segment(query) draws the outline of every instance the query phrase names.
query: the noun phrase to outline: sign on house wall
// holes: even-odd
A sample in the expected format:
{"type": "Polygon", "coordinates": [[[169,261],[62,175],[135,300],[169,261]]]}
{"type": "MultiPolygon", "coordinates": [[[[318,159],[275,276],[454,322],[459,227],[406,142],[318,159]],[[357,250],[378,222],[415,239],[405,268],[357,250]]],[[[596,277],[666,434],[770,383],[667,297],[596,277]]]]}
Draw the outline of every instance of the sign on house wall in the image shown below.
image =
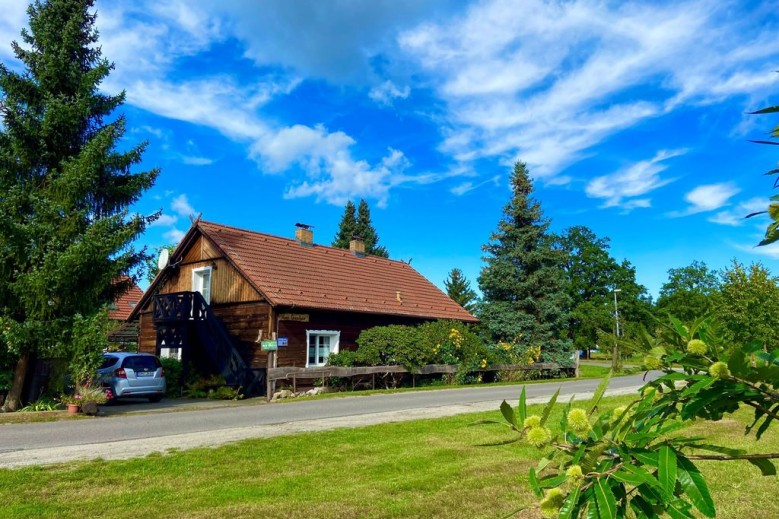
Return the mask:
{"type": "Polygon", "coordinates": [[[261,343],[261,350],[264,351],[276,351],[277,349],[277,341],[275,340],[262,340],[261,343]]]}
{"type": "Polygon", "coordinates": [[[305,322],[309,322],[309,314],[281,313],[283,314],[279,314],[279,320],[305,322]]]}

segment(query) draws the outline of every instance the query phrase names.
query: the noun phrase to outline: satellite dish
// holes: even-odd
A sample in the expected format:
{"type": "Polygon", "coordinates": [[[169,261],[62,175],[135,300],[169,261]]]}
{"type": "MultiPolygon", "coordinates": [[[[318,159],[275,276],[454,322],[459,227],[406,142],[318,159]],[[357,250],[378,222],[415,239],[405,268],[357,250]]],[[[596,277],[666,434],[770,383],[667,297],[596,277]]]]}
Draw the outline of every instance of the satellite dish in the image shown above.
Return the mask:
{"type": "Polygon", "coordinates": [[[160,271],[164,270],[168,265],[169,261],[169,250],[166,248],[162,248],[159,256],[157,265],[159,270],[160,271]]]}

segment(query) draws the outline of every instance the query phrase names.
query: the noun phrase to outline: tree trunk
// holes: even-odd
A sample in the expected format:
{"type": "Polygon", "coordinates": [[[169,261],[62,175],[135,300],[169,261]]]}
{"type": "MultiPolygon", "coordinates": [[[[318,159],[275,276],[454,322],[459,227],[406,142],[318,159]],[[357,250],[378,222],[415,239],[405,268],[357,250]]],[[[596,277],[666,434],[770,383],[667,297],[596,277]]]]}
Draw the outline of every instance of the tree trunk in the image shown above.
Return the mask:
{"type": "Polygon", "coordinates": [[[2,410],[6,412],[12,412],[16,411],[22,407],[21,398],[29,365],[30,353],[24,353],[20,355],[14,370],[12,385],[6,398],[2,410]]]}

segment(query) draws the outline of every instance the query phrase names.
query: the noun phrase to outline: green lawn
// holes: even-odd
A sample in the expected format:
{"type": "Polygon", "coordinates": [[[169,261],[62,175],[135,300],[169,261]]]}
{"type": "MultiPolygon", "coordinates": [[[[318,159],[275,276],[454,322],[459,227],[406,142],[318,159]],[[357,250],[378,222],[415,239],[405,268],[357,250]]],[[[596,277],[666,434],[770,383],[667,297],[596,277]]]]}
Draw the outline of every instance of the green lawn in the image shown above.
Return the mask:
{"type": "MultiPolygon", "coordinates": [[[[536,463],[537,450],[520,444],[488,446],[513,437],[507,429],[497,426],[470,426],[476,420],[501,416],[495,412],[250,441],[214,449],[200,449],[117,462],[99,461],[0,471],[0,499],[3,518],[65,517],[137,517],[198,518],[273,517],[296,518],[437,517],[446,518],[499,517],[521,506],[535,503],[526,483],[527,469],[536,463]]],[[[775,499],[777,479],[761,477],[758,470],[747,463],[709,463],[701,465],[711,481],[720,518],[779,517],[779,502],[775,499]]],[[[752,445],[751,451],[779,450],[777,435],[770,430],[756,446],[743,437],[743,422],[749,418],[747,413],[714,425],[699,426],[699,431],[731,446],[752,445]]],[[[604,408],[627,402],[627,397],[604,400],[604,408]]],[[[528,510],[517,517],[537,517],[536,511],[528,510]]]]}

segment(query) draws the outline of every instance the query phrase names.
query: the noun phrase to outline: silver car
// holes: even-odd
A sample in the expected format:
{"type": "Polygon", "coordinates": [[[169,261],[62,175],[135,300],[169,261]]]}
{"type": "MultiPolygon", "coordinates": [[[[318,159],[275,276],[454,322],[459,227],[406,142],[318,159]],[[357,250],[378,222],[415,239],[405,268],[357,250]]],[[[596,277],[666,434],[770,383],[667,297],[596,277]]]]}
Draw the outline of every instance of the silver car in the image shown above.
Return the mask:
{"type": "Polygon", "coordinates": [[[137,353],[111,352],[113,353],[103,353],[104,361],[98,369],[98,378],[103,387],[109,388],[113,394],[112,398],[124,398],[129,397],[148,398],[150,402],[159,402],[166,392],[165,372],[158,358],[152,354],[137,353]]]}

